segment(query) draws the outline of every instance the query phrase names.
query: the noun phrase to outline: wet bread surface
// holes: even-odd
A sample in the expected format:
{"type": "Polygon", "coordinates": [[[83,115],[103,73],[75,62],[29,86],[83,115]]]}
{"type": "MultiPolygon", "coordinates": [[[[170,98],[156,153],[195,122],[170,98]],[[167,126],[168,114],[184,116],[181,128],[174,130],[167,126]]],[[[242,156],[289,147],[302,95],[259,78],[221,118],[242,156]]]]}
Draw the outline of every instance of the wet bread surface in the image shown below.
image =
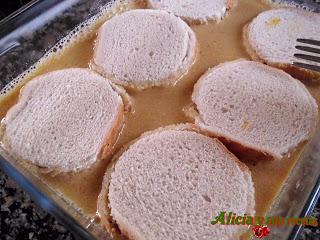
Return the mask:
{"type": "MultiPolygon", "coordinates": [[[[264,62],[266,64],[280,68],[286,71],[293,76],[302,80],[319,80],[320,76],[319,72],[295,67],[291,65],[294,62],[301,62],[311,64],[308,61],[295,58],[294,53],[302,53],[294,47],[297,45],[305,45],[295,41],[299,38],[314,39],[320,35],[320,27],[319,29],[320,16],[318,13],[314,13],[291,7],[293,8],[283,8],[266,11],[260,14],[244,27],[243,33],[244,43],[248,52],[252,59],[264,62]]],[[[313,62],[312,64],[320,66],[320,64],[313,62]]]]}
{"type": "MultiPolygon", "coordinates": [[[[111,209],[111,215],[113,220],[118,226],[123,234],[130,239],[205,239],[214,236],[220,239],[238,238],[247,228],[243,226],[234,226],[226,228],[219,224],[212,226],[211,220],[222,211],[231,211],[240,215],[246,214],[254,214],[254,191],[252,179],[249,169],[227,150],[224,145],[217,140],[180,126],[147,132],[132,144],[120,155],[111,174],[111,179],[104,179],[110,182],[108,196],[109,204],[103,207],[111,209]]],[[[108,183],[103,183],[106,188],[108,183]]]]}
{"type": "Polygon", "coordinates": [[[106,157],[106,154],[110,153],[119,132],[119,128],[123,123],[123,105],[121,97],[111,86],[108,81],[96,73],[88,69],[72,68],[51,72],[34,79],[24,86],[18,102],[8,112],[3,123],[5,129],[2,141],[9,148],[11,153],[36,165],[60,172],[78,171],[91,167],[98,159],[106,157]]]}
{"type": "Polygon", "coordinates": [[[318,119],[318,107],[316,101],[301,82],[293,78],[284,72],[257,62],[242,60],[234,61],[223,63],[209,70],[199,79],[194,88],[192,99],[199,114],[194,117],[197,125],[217,136],[223,137],[230,141],[233,141],[243,146],[269,155],[277,159],[281,159],[286,154],[297,147],[300,143],[308,140],[315,129],[318,119]]]}
{"type": "Polygon", "coordinates": [[[196,23],[206,23],[209,21],[221,21],[225,16],[228,10],[232,9],[236,5],[238,0],[213,0],[215,1],[209,0],[147,0],[148,6],[152,8],[164,10],[170,12],[192,24],[196,23]]]}
{"type": "Polygon", "coordinates": [[[131,10],[115,17],[103,24],[99,30],[94,54],[92,67],[118,84],[140,89],[154,86],[167,85],[173,85],[182,75],[188,71],[194,61],[197,51],[197,43],[195,34],[189,26],[183,21],[175,16],[164,11],[156,10],[131,10]]]}

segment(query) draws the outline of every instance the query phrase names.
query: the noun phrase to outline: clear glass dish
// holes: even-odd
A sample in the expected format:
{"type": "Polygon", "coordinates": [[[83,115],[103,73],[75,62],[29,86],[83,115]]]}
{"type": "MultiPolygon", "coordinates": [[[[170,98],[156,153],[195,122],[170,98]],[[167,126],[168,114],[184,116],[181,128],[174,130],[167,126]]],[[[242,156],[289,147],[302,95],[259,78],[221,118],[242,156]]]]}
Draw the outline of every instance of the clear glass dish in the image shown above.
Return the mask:
{"type": "MultiPolygon", "coordinates": [[[[34,0],[29,4],[0,22],[0,90],[16,77],[31,67],[50,49],[55,47],[56,43],[79,25],[83,25],[86,21],[100,12],[103,6],[111,1],[105,0],[43,0],[34,0]]],[[[63,223],[77,236],[83,239],[112,239],[95,220],[84,214],[49,187],[38,177],[33,174],[28,168],[15,159],[0,146],[0,167],[30,194],[39,205],[59,219],[63,223]]],[[[269,216],[298,216],[303,217],[309,215],[317,201],[320,193],[320,128],[308,144],[281,191],[268,212],[269,216]]],[[[297,239],[301,226],[288,226],[279,228],[271,228],[272,235],[269,239],[297,239]]],[[[320,12],[320,6],[312,1],[304,1],[298,0],[288,2],[295,2],[320,12]]]]}

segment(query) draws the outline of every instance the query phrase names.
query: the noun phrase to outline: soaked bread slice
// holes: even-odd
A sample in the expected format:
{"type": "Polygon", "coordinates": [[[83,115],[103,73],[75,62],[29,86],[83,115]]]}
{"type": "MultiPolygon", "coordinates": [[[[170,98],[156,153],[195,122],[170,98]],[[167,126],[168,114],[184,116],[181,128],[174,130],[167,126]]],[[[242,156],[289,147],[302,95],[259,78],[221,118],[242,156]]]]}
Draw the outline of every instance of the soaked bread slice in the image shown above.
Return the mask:
{"type": "Polygon", "coordinates": [[[72,68],[51,72],[37,77],[26,84],[23,89],[18,102],[8,112],[3,123],[4,129],[2,140],[11,153],[21,159],[26,160],[38,166],[61,172],[79,171],[88,168],[98,160],[106,157],[111,151],[114,143],[117,138],[123,122],[123,104],[121,98],[106,79],[88,69],[72,68]]]}
{"type": "Polygon", "coordinates": [[[94,55],[92,63],[92,68],[106,76],[114,82],[121,85],[141,89],[154,86],[167,85],[172,85],[190,68],[196,56],[196,38],[194,33],[190,27],[183,21],[179,18],[165,11],[145,9],[129,11],[115,17],[103,24],[99,31],[97,40],[94,51],[94,55]]]}
{"type": "MultiPolygon", "coordinates": [[[[320,80],[320,73],[315,71],[299,68],[292,65],[291,64],[296,61],[310,64],[311,62],[295,58],[294,53],[303,53],[294,48],[297,45],[304,45],[295,41],[299,38],[316,39],[320,36],[320,30],[319,26],[320,20],[320,15],[316,13],[312,13],[301,9],[287,8],[266,11],[260,14],[247,25],[244,29],[244,44],[248,52],[253,59],[261,61],[269,65],[280,68],[297,78],[303,80],[320,80]]],[[[312,62],[312,64],[320,66],[319,63],[312,62]]]]}
{"type": "Polygon", "coordinates": [[[159,9],[167,11],[172,13],[180,17],[190,23],[205,23],[209,21],[218,21],[222,20],[225,16],[227,11],[236,5],[237,1],[238,0],[179,0],[148,0],[148,6],[155,9],[159,9]]]}
{"type": "Polygon", "coordinates": [[[238,214],[254,214],[255,203],[254,188],[249,169],[225,148],[222,143],[197,132],[191,125],[180,125],[168,127],[145,133],[117,155],[106,173],[98,203],[98,210],[103,224],[113,236],[124,237],[128,239],[209,239],[213,237],[220,239],[237,239],[246,230],[246,226],[230,226],[226,227],[219,224],[211,225],[211,220],[222,211],[231,211],[238,214]]]}
{"type": "Polygon", "coordinates": [[[279,159],[285,154],[292,150],[300,143],[309,139],[311,134],[314,130],[318,119],[318,107],[315,100],[302,83],[280,70],[256,62],[241,60],[221,64],[207,71],[199,80],[195,85],[192,97],[197,113],[194,117],[196,125],[208,131],[214,135],[248,148],[279,159]]]}

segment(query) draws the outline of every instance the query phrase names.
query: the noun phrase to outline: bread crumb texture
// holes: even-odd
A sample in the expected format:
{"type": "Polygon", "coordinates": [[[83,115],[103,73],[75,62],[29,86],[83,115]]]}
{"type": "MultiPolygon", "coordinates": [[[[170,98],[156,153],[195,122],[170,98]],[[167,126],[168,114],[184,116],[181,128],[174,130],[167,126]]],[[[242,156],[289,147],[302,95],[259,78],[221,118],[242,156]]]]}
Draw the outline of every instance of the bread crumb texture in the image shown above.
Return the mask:
{"type": "Polygon", "coordinates": [[[178,17],[161,10],[139,9],[141,10],[132,10],[114,17],[108,21],[100,28],[94,54],[93,65],[99,71],[103,74],[109,77],[116,83],[126,86],[131,86],[141,88],[175,83],[181,75],[185,73],[193,63],[196,53],[196,38],[194,33],[188,25],[178,17]]]}
{"type": "Polygon", "coordinates": [[[18,103],[9,110],[4,121],[5,127],[5,142],[7,142],[12,152],[20,158],[27,160],[39,166],[55,169],[65,172],[81,170],[90,167],[97,159],[101,145],[105,137],[116,121],[116,116],[122,105],[122,101],[118,93],[114,91],[108,81],[97,74],[87,69],[74,68],[56,71],[37,77],[25,85],[20,96],[18,103]]]}
{"type": "MultiPolygon", "coordinates": [[[[300,52],[295,47],[297,44],[296,39],[300,38],[315,39],[320,36],[320,14],[306,11],[301,9],[291,8],[283,8],[281,9],[275,9],[263,12],[260,14],[249,24],[248,29],[247,38],[248,42],[259,58],[265,61],[269,64],[290,64],[297,60],[293,55],[300,52]]],[[[313,62],[313,64],[320,66],[320,64],[313,62]]],[[[300,60],[298,60],[304,62],[306,61],[300,60]]]]}
{"type": "Polygon", "coordinates": [[[190,131],[164,130],[141,138],[119,157],[113,173],[112,172],[108,198],[110,202],[111,214],[121,230],[131,239],[212,239],[212,235],[219,239],[230,239],[246,230],[245,226],[234,226],[210,225],[211,220],[222,211],[232,211],[238,214],[250,213],[254,214],[254,189],[250,173],[246,166],[233,156],[218,140],[190,131]]]}
{"type": "Polygon", "coordinates": [[[267,153],[277,158],[280,158],[289,151],[296,147],[300,143],[308,139],[315,128],[317,121],[318,107],[315,100],[302,83],[280,70],[256,62],[241,60],[221,64],[207,71],[196,84],[192,97],[200,116],[196,117],[196,124],[205,129],[219,136],[221,136],[255,150],[267,153]]]}
{"type": "Polygon", "coordinates": [[[231,6],[230,1],[226,0],[167,0],[148,0],[149,6],[153,8],[165,10],[172,13],[190,22],[197,22],[204,23],[210,21],[210,20],[219,21],[223,19],[227,11],[231,6]]]}

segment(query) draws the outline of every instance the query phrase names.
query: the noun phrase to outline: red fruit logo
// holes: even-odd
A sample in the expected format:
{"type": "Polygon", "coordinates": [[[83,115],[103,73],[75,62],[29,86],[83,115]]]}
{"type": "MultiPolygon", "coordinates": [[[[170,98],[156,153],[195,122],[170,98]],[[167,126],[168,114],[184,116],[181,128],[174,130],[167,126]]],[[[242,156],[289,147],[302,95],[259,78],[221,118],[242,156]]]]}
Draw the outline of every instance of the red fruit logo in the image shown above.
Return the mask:
{"type": "Polygon", "coordinates": [[[267,226],[263,225],[265,226],[257,226],[253,228],[254,235],[258,238],[260,238],[260,239],[267,236],[270,232],[270,230],[267,226]]]}

